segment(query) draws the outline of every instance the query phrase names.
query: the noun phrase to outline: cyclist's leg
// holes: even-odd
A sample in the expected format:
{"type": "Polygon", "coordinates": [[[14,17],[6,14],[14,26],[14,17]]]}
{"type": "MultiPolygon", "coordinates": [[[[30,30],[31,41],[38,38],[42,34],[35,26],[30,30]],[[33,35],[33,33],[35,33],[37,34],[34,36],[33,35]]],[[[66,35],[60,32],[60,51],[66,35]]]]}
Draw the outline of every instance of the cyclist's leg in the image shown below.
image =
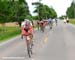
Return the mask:
{"type": "Polygon", "coordinates": [[[52,21],[50,24],[50,29],[52,29],[52,21]]]}
{"type": "Polygon", "coordinates": [[[43,28],[43,32],[44,32],[44,28],[45,28],[43,24],[42,30],[43,28]]]}
{"type": "Polygon", "coordinates": [[[40,27],[42,32],[43,31],[44,33],[44,26],[42,25],[40,27]]]}
{"type": "Polygon", "coordinates": [[[41,31],[43,31],[43,26],[41,26],[41,31]]]}
{"type": "Polygon", "coordinates": [[[39,23],[38,25],[37,23],[38,31],[40,28],[39,23]]]}
{"type": "Polygon", "coordinates": [[[33,45],[33,34],[28,35],[30,36],[30,41],[32,47],[33,45]]]}

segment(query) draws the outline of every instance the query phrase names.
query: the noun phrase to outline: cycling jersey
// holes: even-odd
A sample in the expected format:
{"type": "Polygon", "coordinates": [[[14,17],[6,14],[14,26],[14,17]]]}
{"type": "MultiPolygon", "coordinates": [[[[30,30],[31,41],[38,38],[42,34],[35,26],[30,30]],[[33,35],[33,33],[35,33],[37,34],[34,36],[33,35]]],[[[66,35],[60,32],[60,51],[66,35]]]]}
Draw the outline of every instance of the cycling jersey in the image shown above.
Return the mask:
{"type": "Polygon", "coordinates": [[[24,21],[22,24],[21,28],[22,34],[23,35],[25,36],[29,34],[33,34],[33,30],[32,23],[30,21],[26,22],[28,21],[24,21]]]}
{"type": "Polygon", "coordinates": [[[40,21],[40,25],[44,26],[42,25],[44,25],[44,21],[40,21]]]}

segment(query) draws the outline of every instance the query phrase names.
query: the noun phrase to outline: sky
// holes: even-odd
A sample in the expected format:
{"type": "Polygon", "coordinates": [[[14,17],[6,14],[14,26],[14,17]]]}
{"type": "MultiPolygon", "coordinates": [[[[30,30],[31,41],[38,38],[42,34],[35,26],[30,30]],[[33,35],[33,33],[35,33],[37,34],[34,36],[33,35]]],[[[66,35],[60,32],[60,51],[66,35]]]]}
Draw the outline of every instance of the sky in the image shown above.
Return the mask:
{"type": "MultiPolygon", "coordinates": [[[[43,0],[40,2],[49,6],[49,7],[53,7],[57,13],[58,17],[62,15],[66,15],[66,11],[67,9],[71,4],[72,0],[43,0]]],[[[33,5],[32,6],[32,2],[35,2],[40,0],[26,0],[29,6],[30,13],[33,15],[37,15],[33,13],[34,9],[35,9],[33,5]]]]}

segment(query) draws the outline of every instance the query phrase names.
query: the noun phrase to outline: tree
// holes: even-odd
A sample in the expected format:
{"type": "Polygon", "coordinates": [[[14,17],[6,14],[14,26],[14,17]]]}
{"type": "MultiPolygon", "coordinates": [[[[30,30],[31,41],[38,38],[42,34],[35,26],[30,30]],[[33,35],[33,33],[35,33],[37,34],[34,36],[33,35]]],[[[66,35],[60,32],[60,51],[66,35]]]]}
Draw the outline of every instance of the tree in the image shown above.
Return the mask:
{"type": "Polygon", "coordinates": [[[67,20],[67,16],[65,15],[63,15],[58,18],[62,19],[66,18],[67,20]]]}
{"type": "Polygon", "coordinates": [[[74,18],[74,17],[75,11],[74,13],[75,9],[75,3],[73,2],[72,2],[70,7],[67,8],[66,15],[70,18],[74,18]]]}
{"type": "Polygon", "coordinates": [[[28,15],[31,16],[30,11],[29,13],[29,8],[27,3],[26,0],[0,0],[0,23],[11,22],[17,21],[18,22],[25,19],[28,15]]]}
{"type": "Polygon", "coordinates": [[[34,13],[38,13],[38,15],[39,19],[43,18],[41,19],[53,18],[57,17],[57,15],[54,9],[49,7],[48,6],[43,4],[39,2],[40,3],[37,2],[32,5],[36,5],[36,10],[35,8],[34,13]]]}

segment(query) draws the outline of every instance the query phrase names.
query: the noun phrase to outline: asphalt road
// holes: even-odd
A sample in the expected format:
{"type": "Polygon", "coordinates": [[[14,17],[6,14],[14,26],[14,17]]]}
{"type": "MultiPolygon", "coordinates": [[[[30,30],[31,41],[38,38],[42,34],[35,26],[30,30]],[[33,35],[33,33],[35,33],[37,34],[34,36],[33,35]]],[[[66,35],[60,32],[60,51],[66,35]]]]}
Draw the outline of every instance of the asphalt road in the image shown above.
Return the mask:
{"type": "Polygon", "coordinates": [[[0,44],[0,60],[75,60],[75,26],[73,26],[70,24],[65,24],[61,21],[59,21],[57,26],[55,25],[54,25],[52,30],[49,29],[49,27],[46,28],[44,33],[40,32],[42,31],[35,30],[34,32],[34,36],[33,41],[34,39],[33,53],[32,58],[28,58],[27,52],[26,49],[25,39],[22,40],[20,37],[21,36],[16,37],[12,39],[7,42],[3,43],[0,44]]]}

